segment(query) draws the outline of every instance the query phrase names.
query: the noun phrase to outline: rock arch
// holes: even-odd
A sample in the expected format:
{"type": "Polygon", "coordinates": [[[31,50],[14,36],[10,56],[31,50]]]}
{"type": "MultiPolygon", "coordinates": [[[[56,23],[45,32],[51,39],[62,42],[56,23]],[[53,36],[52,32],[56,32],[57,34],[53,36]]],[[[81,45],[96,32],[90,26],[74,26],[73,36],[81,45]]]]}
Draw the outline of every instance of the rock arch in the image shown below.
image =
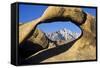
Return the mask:
{"type": "MultiPolygon", "coordinates": [[[[82,33],[81,37],[76,40],[78,41],[75,41],[73,45],[68,51],[61,54],[57,56],[52,57],[45,60],[42,62],[52,62],[64,60],[66,61],[66,60],[70,61],[74,60],[72,61],[77,60],[95,60],[96,58],[96,37],[95,39],[96,35],[96,30],[95,26],[96,24],[95,17],[89,14],[84,12],[81,8],[73,7],[67,7],[53,6],[49,6],[45,11],[41,17],[36,20],[31,22],[27,25],[32,25],[36,26],[36,25],[44,23],[42,22],[48,23],[52,21],[68,21],[68,20],[72,21],[72,22],[80,27],[82,31],[82,33]],[[37,24],[34,25],[34,21],[37,24]],[[63,55],[63,59],[62,57],[63,55]]],[[[31,30],[34,29],[33,26],[29,26],[32,27],[31,30]]],[[[26,28],[28,26],[26,25],[25,25],[26,28]]]]}

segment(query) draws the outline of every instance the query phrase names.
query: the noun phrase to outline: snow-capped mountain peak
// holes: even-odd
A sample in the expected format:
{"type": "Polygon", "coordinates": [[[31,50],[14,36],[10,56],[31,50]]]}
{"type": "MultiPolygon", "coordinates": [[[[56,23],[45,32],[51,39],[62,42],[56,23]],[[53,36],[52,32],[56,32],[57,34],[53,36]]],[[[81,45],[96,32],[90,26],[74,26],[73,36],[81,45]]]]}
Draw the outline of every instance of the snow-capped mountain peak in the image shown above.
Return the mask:
{"type": "Polygon", "coordinates": [[[46,33],[46,35],[50,40],[54,41],[63,40],[67,42],[74,40],[79,37],[79,33],[73,32],[72,31],[65,28],[61,29],[61,30],[50,33],[46,33]]]}

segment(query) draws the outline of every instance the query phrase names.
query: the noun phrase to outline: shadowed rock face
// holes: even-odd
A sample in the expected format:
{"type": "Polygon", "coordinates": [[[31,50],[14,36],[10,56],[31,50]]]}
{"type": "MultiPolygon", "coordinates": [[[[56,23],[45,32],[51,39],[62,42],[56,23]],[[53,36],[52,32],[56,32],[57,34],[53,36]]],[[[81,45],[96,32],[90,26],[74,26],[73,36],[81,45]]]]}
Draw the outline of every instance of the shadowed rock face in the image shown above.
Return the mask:
{"type": "MultiPolygon", "coordinates": [[[[96,31],[95,24],[96,26],[95,18],[96,17],[94,17],[89,14],[87,14],[80,8],[72,7],[74,8],[70,7],[58,7],[50,6],[50,8],[49,6],[40,18],[40,22],[42,22],[39,24],[43,24],[41,23],[43,22],[47,23],[46,22],[50,23],[52,21],[65,21],[69,20],[76,24],[77,25],[82,29],[82,35],[76,40],[72,42],[73,44],[68,43],[70,44],[67,45],[70,45],[72,46],[68,49],[70,50],[64,50],[66,51],[62,52],[61,53],[48,58],[47,57],[45,58],[38,58],[42,60],[41,61],[37,61],[37,63],[42,62],[40,63],[45,62],[49,62],[68,61],[84,60],[95,60],[96,58],[96,31]]],[[[33,56],[30,58],[28,59],[31,60],[34,64],[34,57],[36,58],[36,56],[33,56]]],[[[43,54],[46,52],[42,51],[44,52],[39,52],[41,53],[37,54],[38,56],[43,53],[43,54]]],[[[42,45],[40,43],[41,41],[37,39],[38,43],[38,44],[42,45]]],[[[34,42],[36,42],[32,40],[33,36],[29,39],[34,42]]],[[[43,37],[45,41],[46,38],[47,37],[43,37]]],[[[48,55],[50,54],[48,51],[48,55]]],[[[44,55],[40,56],[43,57],[43,56],[44,55]]],[[[49,41],[45,42],[46,43],[49,41]]],[[[68,47],[66,46],[67,44],[66,44],[65,46],[68,47]]],[[[38,38],[40,38],[39,36],[38,38]]]]}

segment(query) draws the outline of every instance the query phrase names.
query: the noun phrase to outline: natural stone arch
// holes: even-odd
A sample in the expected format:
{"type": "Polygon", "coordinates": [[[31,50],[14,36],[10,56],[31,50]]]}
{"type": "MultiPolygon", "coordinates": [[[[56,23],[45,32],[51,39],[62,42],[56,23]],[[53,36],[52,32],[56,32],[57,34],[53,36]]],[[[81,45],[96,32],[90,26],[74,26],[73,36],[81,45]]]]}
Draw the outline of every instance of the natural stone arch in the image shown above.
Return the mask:
{"type": "MultiPolygon", "coordinates": [[[[96,25],[95,21],[95,17],[94,17],[91,15],[84,12],[81,8],[73,7],[74,8],[70,7],[62,7],[56,6],[58,7],[53,6],[49,6],[51,7],[48,7],[42,16],[36,20],[33,21],[28,24],[28,25],[33,25],[35,26],[39,24],[42,24],[42,22],[46,22],[44,23],[54,21],[60,21],[58,20],[63,21],[69,20],[74,22],[72,23],[74,23],[80,27],[82,31],[82,34],[80,38],[75,41],[73,45],[69,50],[69,51],[60,55],[53,57],[54,59],[55,57],[55,60],[52,60],[52,58],[50,58],[44,61],[45,62],[52,61],[50,62],[54,61],[55,63],[56,59],[58,60],[65,60],[60,58],[62,57],[60,56],[68,55],[64,57],[68,60],[88,60],[92,59],[92,60],[96,59],[96,40],[95,38],[96,34],[95,29],[96,31],[95,25],[96,25]],[[35,23],[37,24],[34,24],[35,23]]],[[[26,23],[25,28],[27,25],[26,23]]],[[[34,26],[30,26],[32,27],[34,26]]],[[[33,29],[35,28],[31,28],[33,29]]]]}

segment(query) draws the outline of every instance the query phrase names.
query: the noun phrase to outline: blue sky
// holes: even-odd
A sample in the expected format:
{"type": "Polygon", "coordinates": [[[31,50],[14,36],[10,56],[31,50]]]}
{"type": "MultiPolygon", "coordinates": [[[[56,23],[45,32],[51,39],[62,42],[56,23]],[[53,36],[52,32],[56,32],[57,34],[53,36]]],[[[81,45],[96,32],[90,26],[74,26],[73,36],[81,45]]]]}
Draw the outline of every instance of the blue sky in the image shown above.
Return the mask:
{"type": "MultiPolygon", "coordinates": [[[[48,6],[38,5],[32,5],[24,4],[20,4],[19,7],[19,22],[21,23],[25,23],[29,21],[34,20],[40,17],[46,9],[48,6]]],[[[60,22],[47,23],[49,24],[45,23],[41,24],[36,27],[46,33],[50,32],[54,32],[61,29],[66,28],[74,32],[78,32],[78,33],[82,31],[74,24],[69,21],[70,22],[64,22],[58,21],[60,22]]],[[[83,8],[84,11],[94,16],[96,16],[96,9],[94,8],[83,8]]]]}

